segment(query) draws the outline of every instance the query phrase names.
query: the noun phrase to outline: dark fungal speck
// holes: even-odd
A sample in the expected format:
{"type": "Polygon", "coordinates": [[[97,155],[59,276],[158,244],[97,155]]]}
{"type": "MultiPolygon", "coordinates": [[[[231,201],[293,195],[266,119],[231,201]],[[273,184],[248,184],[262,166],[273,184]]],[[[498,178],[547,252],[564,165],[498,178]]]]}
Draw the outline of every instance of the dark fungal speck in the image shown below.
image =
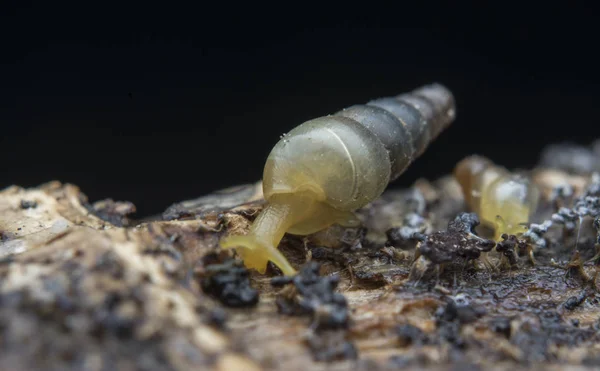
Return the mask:
{"type": "Polygon", "coordinates": [[[256,305],[259,299],[258,291],[251,286],[250,283],[248,270],[240,263],[233,259],[228,258],[222,262],[206,265],[200,275],[200,280],[201,286],[204,292],[216,298],[225,305],[231,307],[248,307],[256,305]]]}

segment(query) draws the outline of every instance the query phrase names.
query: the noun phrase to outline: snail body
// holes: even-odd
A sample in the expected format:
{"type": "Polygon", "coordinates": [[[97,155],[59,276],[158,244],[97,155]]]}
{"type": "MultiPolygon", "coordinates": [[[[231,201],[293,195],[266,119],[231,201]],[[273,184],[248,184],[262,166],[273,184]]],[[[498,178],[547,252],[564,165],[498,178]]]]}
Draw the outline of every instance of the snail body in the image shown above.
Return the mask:
{"type": "Polygon", "coordinates": [[[454,175],[461,186],[468,208],[478,214],[482,223],[495,231],[495,240],[500,240],[502,234],[517,235],[524,233],[527,229],[527,225],[539,202],[540,192],[536,185],[527,177],[509,172],[506,168],[496,165],[486,158],[478,155],[474,155],[461,160],[455,168],[454,175]]]}
{"type": "Polygon", "coordinates": [[[307,121],[286,134],[274,147],[266,161],[263,177],[263,193],[268,204],[256,219],[247,235],[228,236],[220,242],[223,248],[236,248],[248,268],[254,268],[263,274],[269,261],[273,261],[287,276],[295,272],[285,257],[276,248],[285,233],[305,235],[314,233],[336,223],[346,227],[359,225],[353,211],[364,206],[381,195],[389,183],[401,175],[414,159],[423,153],[429,143],[452,122],[455,116],[454,99],[450,91],[438,84],[432,84],[396,97],[376,99],[364,105],[355,105],[334,114],[307,121]]]}

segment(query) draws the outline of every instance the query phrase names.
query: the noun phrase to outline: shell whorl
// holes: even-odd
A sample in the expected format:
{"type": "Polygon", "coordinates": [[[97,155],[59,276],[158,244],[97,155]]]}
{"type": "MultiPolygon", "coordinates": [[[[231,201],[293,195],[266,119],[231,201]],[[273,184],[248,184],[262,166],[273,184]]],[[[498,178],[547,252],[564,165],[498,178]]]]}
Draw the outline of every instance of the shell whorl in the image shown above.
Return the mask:
{"type": "Polygon", "coordinates": [[[454,117],[454,100],[452,94],[443,86],[435,84],[422,87],[409,93],[394,97],[377,99],[366,104],[351,106],[332,115],[320,117],[305,122],[291,130],[275,145],[266,161],[263,176],[263,193],[268,201],[274,194],[309,192],[337,210],[351,211],[362,207],[383,193],[389,182],[397,178],[442,130],[450,124],[454,117]]]}
{"type": "Polygon", "coordinates": [[[414,160],[424,152],[430,142],[438,136],[455,119],[455,102],[452,93],[445,87],[438,83],[424,86],[410,92],[394,97],[379,98],[371,101],[364,105],[355,105],[337,112],[334,116],[341,116],[352,119],[364,126],[382,142],[389,154],[391,166],[390,181],[399,177],[414,160]]]}

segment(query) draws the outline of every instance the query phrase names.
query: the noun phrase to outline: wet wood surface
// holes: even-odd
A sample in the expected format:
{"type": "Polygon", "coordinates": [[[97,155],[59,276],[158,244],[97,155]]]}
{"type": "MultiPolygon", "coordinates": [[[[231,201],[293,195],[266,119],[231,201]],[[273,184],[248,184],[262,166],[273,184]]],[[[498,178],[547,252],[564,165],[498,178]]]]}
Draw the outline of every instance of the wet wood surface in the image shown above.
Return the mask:
{"type": "MultiPolygon", "coordinates": [[[[76,186],[53,182],[29,189],[11,187],[0,191],[0,369],[159,370],[215,369],[220,370],[268,370],[453,369],[525,369],[529,367],[552,369],[596,367],[600,364],[600,306],[593,264],[586,263],[580,270],[568,268],[573,259],[574,239],[557,230],[549,234],[550,247],[536,252],[535,266],[523,255],[514,267],[487,269],[476,262],[448,264],[416,281],[408,280],[414,264],[415,245],[391,246],[385,231],[405,225],[415,189],[426,204],[424,234],[446,229],[448,222],[465,209],[457,185],[449,176],[431,182],[420,180],[411,189],[391,190],[358,213],[366,229],[358,231],[334,227],[307,238],[286,236],[280,248],[297,269],[310,260],[320,262],[322,276],[338,275],[337,291],[346,297],[350,318],[346,328],[315,330],[315,316],[292,316],[281,314],[276,303],[282,289],[270,285],[277,269],[269,269],[266,275],[249,272],[249,283],[259,296],[258,304],[233,309],[203,290],[202,279],[209,264],[206,256],[228,257],[229,252],[219,252],[218,239],[229,233],[244,233],[263,204],[259,184],[243,186],[198,199],[175,204],[160,217],[137,221],[128,218],[135,208],[131,203],[108,200],[91,204],[76,186]]],[[[589,222],[584,225],[576,245],[584,260],[593,257],[595,232],[589,222]]]]}

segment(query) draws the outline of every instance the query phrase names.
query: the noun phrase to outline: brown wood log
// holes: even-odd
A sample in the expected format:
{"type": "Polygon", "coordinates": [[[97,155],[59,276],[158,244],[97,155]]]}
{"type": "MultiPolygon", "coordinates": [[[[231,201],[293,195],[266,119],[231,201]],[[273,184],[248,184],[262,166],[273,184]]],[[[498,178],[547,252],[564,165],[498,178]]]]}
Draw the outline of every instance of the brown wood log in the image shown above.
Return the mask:
{"type": "MultiPolygon", "coordinates": [[[[417,188],[426,203],[424,234],[445,229],[450,219],[465,209],[453,179],[443,178],[435,182],[418,181],[413,190],[390,191],[359,213],[369,232],[365,235],[335,227],[307,238],[287,236],[280,247],[296,268],[310,259],[320,262],[322,275],[336,274],[341,278],[337,289],[347,300],[351,317],[347,329],[314,330],[315,317],[281,315],[276,304],[281,290],[294,300],[299,292],[273,287],[269,281],[276,273],[274,268],[265,276],[250,272],[250,284],[261,295],[257,306],[230,308],[203,291],[202,278],[207,273],[208,257],[225,260],[229,252],[218,251],[219,237],[230,232],[243,233],[262,206],[260,184],[246,186],[171,206],[160,219],[137,221],[127,218],[136,208],[129,203],[107,200],[91,204],[75,185],[53,182],[30,189],[11,187],[0,191],[0,370],[58,369],[95,370],[176,370],[199,369],[234,370],[337,370],[414,368],[451,369],[476,366],[486,369],[524,369],[531,366],[553,369],[600,364],[599,309],[593,267],[585,265],[580,271],[562,268],[570,259],[574,247],[560,242],[539,253],[536,267],[523,258],[510,269],[488,270],[470,262],[448,264],[416,282],[409,282],[415,245],[391,246],[385,233],[391,228],[406,225],[410,196],[417,188]]],[[[593,255],[592,230],[583,232],[577,248],[585,255],[593,255]]]]}

